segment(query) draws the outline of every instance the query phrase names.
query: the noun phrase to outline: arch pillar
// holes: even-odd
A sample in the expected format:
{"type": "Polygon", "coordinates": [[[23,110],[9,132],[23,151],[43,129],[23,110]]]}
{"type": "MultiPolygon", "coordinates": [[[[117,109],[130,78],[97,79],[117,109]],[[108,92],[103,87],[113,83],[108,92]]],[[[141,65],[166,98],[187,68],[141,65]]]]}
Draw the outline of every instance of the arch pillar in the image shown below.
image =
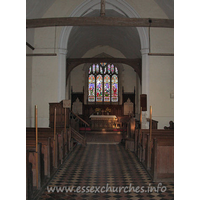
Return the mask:
{"type": "Polygon", "coordinates": [[[66,61],[67,49],[59,49],[58,52],[58,58],[59,62],[58,67],[58,102],[59,102],[66,98],[66,61]]]}
{"type": "Polygon", "coordinates": [[[148,55],[149,51],[149,48],[143,48],[142,50],[141,48],[142,60],[142,94],[146,94],[147,96],[147,111],[142,111],[142,129],[148,129],[149,127],[149,123],[148,123],[146,118],[148,118],[149,114],[149,59],[148,55]]]}

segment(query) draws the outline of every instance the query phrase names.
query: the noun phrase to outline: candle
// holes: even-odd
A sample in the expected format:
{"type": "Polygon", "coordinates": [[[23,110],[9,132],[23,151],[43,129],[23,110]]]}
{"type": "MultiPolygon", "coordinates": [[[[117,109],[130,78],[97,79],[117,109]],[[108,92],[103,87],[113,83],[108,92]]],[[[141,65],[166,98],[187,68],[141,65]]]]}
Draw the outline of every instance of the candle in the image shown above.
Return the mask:
{"type": "Polygon", "coordinates": [[[37,105],[35,105],[35,121],[36,135],[36,152],[38,152],[38,128],[37,115],[37,105]]]}
{"type": "Polygon", "coordinates": [[[54,115],[54,166],[56,166],[56,140],[55,142],[56,138],[56,108],[55,106],[54,115]]]}
{"type": "Polygon", "coordinates": [[[38,179],[39,181],[38,165],[39,160],[38,155],[38,130],[37,115],[37,105],[35,105],[35,121],[36,135],[36,184],[37,188],[39,188],[39,184],[38,179]]]}
{"type": "Polygon", "coordinates": [[[54,115],[54,141],[55,141],[56,127],[56,108],[55,106],[54,115]]]}
{"type": "Polygon", "coordinates": [[[66,133],[66,109],[65,107],[65,111],[64,122],[64,133],[66,133]]]}

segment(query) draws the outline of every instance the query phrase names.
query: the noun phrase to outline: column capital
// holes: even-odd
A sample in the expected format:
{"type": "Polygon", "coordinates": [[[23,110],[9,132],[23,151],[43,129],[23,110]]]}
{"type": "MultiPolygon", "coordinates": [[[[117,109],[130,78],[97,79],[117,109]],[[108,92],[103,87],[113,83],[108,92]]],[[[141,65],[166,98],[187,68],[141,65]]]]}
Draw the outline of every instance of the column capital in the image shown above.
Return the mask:
{"type": "Polygon", "coordinates": [[[142,55],[148,54],[149,52],[149,48],[144,48],[140,50],[142,55]]]}

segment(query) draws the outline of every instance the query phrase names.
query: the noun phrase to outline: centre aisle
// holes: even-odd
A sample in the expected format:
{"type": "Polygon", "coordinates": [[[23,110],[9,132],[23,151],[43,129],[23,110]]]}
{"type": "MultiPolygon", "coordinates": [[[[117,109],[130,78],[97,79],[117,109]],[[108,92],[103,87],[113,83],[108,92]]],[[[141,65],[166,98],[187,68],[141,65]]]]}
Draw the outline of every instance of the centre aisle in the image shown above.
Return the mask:
{"type": "Polygon", "coordinates": [[[58,199],[83,199],[87,200],[102,199],[123,199],[146,200],[157,200],[174,199],[174,183],[153,183],[143,167],[138,161],[134,153],[125,150],[121,144],[88,144],[85,148],[78,144],[75,149],[64,163],[55,176],[51,181],[39,199],[47,199],[51,200],[58,199]],[[73,187],[73,191],[66,192],[66,188],[68,189],[73,187]],[[47,189],[52,191],[48,192],[47,189]]]}

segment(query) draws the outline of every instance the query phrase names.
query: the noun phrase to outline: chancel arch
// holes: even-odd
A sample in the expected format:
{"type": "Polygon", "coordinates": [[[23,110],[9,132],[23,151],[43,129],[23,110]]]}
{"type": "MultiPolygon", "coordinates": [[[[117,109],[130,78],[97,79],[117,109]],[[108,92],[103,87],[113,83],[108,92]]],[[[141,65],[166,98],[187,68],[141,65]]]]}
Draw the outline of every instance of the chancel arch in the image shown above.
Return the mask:
{"type": "MultiPolygon", "coordinates": [[[[131,45],[130,40],[128,40],[126,41],[128,45],[124,44],[125,45],[119,45],[119,48],[126,46],[126,49],[124,53],[125,57],[139,58],[142,59],[143,64],[144,68],[143,73],[141,73],[142,76],[147,77],[149,76],[148,71],[148,60],[144,57],[146,56],[142,56],[140,50],[143,49],[148,49],[149,47],[147,29],[141,27],[132,29],[133,31],[128,34],[128,29],[124,29],[124,32],[126,32],[126,35],[130,35],[130,39],[133,38],[134,35],[138,35],[138,39],[134,38],[134,41],[138,41],[139,42],[137,48],[134,48],[139,52],[135,53],[133,48],[128,49],[127,47],[131,45]],[[145,62],[143,62],[143,59],[145,59],[145,62]],[[129,54],[129,56],[127,55],[125,54],[129,54]],[[135,55],[135,57],[131,56],[135,55]]],[[[66,63],[66,58],[70,58],[76,57],[72,53],[73,48],[77,46],[77,49],[85,49],[79,46],[80,44],[75,43],[74,44],[70,38],[70,34],[77,28],[68,27],[64,27],[61,32],[59,45],[59,49],[65,49],[66,52],[66,56],[59,56],[59,65],[62,64],[66,63]],[[74,45],[70,49],[70,43],[74,45]]],[[[139,17],[138,13],[134,10],[134,8],[129,5],[124,1],[114,1],[110,0],[108,4],[108,8],[113,11],[110,14],[111,15],[118,15],[126,17],[139,17]]],[[[78,7],[72,12],[71,17],[80,16],[90,16],[90,14],[95,17],[95,11],[94,13],[95,8],[99,6],[99,1],[95,0],[96,1],[86,1],[78,7]]],[[[65,74],[67,74],[63,66],[59,66],[60,70],[64,73],[59,73],[60,75],[59,79],[63,79],[66,80],[65,74]]],[[[142,91],[143,89],[147,94],[148,92],[148,84],[144,84],[142,91]]],[[[120,31],[114,31],[115,35],[120,31]]],[[[120,37],[122,38],[123,36],[123,30],[120,37]]],[[[65,91],[61,91],[59,92],[65,94],[65,91]]],[[[109,10],[105,12],[109,15],[109,14],[109,10]]],[[[105,41],[109,42],[106,40],[101,40],[101,42],[105,41]]],[[[99,15],[99,13],[97,10],[97,15],[99,15]]],[[[81,55],[81,54],[78,56],[80,59],[81,55]]],[[[60,81],[60,84],[64,82],[60,81]]],[[[93,43],[93,45],[97,45],[95,44],[93,43]]],[[[114,48],[118,48],[117,46],[114,48]]],[[[62,88],[64,87],[60,87],[60,89],[62,88]]],[[[94,47],[91,46],[90,48],[94,47]]],[[[76,52],[76,48],[75,51],[73,52],[76,52]]]]}

